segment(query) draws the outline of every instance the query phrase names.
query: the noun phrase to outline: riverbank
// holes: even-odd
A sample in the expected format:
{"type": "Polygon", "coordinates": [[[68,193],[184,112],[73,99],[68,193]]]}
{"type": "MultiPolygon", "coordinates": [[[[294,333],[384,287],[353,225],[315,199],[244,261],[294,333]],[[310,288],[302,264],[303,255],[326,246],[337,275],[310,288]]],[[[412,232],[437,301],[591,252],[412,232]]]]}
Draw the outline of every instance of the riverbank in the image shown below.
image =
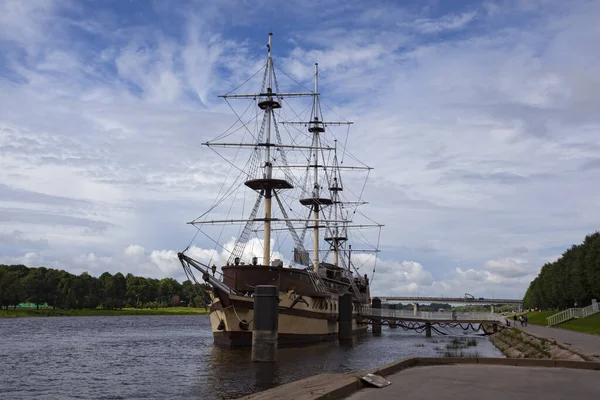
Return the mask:
{"type": "Polygon", "coordinates": [[[139,315],[143,316],[162,315],[207,315],[209,311],[205,311],[203,308],[183,307],[167,307],[169,308],[147,309],[126,308],[118,310],[88,309],[33,309],[18,309],[0,310],[0,318],[33,317],[62,317],[93,316],[134,316],[139,315]]]}

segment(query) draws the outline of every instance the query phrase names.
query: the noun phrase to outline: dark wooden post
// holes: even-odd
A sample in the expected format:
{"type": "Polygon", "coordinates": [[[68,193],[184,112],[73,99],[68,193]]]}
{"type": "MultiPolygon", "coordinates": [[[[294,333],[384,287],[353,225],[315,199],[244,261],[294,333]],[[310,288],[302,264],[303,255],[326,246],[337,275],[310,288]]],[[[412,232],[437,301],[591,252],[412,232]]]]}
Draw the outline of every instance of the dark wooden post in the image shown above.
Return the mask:
{"type": "Polygon", "coordinates": [[[340,341],[345,341],[352,340],[352,322],[353,312],[352,293],[347,293],[339,297],[338,318],[338,332],[340,341]]]}
{"type": "Polygon", "coordinates": [[[277,348],[278,344],[278,321],[279,289],[277,286],[267,285],[257,285],[253,294],[254,308],[254,317],[252,343],[252,353],[251,358],[252,362],[272,362],[276,361],[277,348]]]}
{"type": "Polygon", "coordinates": [[[382,317],[378,317],[375,315],[381,315],[381,299],[377,297],[376,297],[372,299],[372,308],[374,316],[373,315],[372,332],[375,334],[381,334],[382,329],[381,318],[382,317]]]}

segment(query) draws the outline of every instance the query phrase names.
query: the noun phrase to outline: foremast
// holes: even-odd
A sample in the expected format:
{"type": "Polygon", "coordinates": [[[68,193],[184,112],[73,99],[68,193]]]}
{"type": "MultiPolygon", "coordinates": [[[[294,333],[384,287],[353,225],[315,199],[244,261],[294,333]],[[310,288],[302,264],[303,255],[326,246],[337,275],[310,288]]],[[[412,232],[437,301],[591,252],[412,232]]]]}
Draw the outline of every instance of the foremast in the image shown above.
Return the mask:
{"type": "MultiPolygon", "coordinates": [[[[274,109],[281,107],[280,103],[274,100],[272,94],[273,67],[271,51],[272,37],[272,33],[269,33],[267,46],[268,50],[267,65],[267,98],[259,103],[259,107],[264,111],[266,119],[265,140],[265,155],[264,176],[261,187],[264,191],[265,203],[264,238],[263,249],[263,265],[270,266],[270,261],[271,222],[272,210],[272,194],[274,186],[272,180],[272,167],[270,151],[271,131],[271,116],[274,109]]],[[[252,188],[247,181],[246,185],[252,188]]],[[[291,184],[287,182],[291,189],[291,184]]]]}
{"type": "Polygon", "coordinates": [[[274,111],[281,108],[280,100],[287,97],[293,97],[314,96],[314,93],[280,93],[275,74],[272,56],[272,33],[269,33],[267,47],[267,60],[260,94],[229,94],[218,96],[227,99],[250,99],[257,100],[257,105],[263,111],[262,127],[255,143],[223,143],[207,142],[202,144],[214,147],[240,147],[251,148],[255,150],[252,167],[244,184],[257,193],[256,201],[250,217],[246,219],[238,219],[203,221],[195,220],[190,223],[195,225],[221,223],[246,223],[243,233],[236,243],[234,250],[231,254],[230,258],[235,264],[239,263],[250,232],[254,223],[263,221],[263,266],[271,266],[271,244],[272,222],[285,222],[291,231],[297,246],[303,252],[303,246],[293,228],[292,223],[306,220],[289,218],[277,194],[279,190],[293,189],[292,178],[287,176],[285,180],[273,176],[272,148],[281,151],[282,167],[287,168],[284,148],[299,148],[312,149],[311,146],[286,145],[281,142],[274,111]],[[284,218],[273,218],[272,207],[272,200],[274,196],[277,200],[284,218]],[[264,200],[264,218],[257,218],[257,213],[263,198],[264,200]],[[262,174],[253,175],[259,171],[258,166],[260,157],[262,160],[262,174]],[[272,127],[275,127],[276,141],[272,137],[272,127]],[[274,93],[273,86],[277,89],[274,93]]]}

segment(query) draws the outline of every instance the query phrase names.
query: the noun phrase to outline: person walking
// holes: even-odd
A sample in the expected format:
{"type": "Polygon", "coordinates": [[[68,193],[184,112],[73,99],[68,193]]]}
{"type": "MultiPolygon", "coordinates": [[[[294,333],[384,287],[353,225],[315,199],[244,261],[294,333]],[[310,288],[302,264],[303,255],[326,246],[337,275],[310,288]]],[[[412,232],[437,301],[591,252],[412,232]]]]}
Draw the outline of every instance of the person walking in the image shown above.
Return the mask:
{"type": "Polygon", "coordinates": [[[528,322],[528,318],[526,314],[523,317],[524,326],[527,327],[528,322]]]}

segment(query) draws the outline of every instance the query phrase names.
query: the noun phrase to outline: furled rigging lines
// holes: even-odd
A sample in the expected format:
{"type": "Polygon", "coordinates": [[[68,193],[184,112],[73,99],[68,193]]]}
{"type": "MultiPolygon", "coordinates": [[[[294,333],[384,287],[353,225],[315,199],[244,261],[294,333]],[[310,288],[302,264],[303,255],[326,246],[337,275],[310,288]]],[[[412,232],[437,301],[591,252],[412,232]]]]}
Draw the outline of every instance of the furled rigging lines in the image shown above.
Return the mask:
{"type": "Polygon", "coordinates": [[[286,210],[277,192],[275,192],[275,197],[281,210],[282,214],[286,220],[286,224],[291,235],[294,241],[295,245],[299,250],[304,252],[305,250],[303,243],[297,233],[293,225],[290,221],[286,210]]]}
{"type": "Polygon", "coordinates": [[[245,226],[235,245],[234,249],[231,253],[228,262],[230,264],[234,262],[235,258],[241,257],[243,253],[247,243],[254,224],[254,219],[255,219],[261,204],[262,199],[265,193],[262,190],[257,197],[249,218],[245,225],[245,226]]]}

